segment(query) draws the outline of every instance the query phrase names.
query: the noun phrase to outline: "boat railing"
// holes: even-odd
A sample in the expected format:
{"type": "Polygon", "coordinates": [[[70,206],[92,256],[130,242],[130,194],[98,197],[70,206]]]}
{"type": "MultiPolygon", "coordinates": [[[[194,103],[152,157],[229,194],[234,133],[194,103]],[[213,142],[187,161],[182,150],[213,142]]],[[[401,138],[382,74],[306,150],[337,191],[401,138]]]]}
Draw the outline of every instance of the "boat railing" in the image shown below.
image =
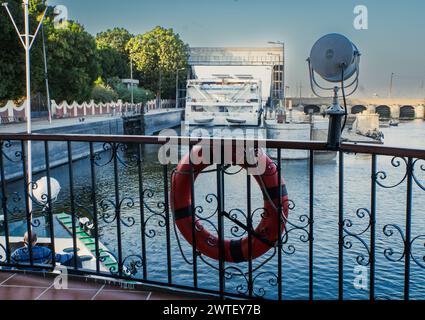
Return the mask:
{"type": "MultiPolygon", "coordinates": [[[[367,271],[369,281],[366,288],[368,299],[375,300],[380,296],[375,287],[378,280],[377,256],[384,259],[389,269],[394,264],[403,264],[402,298],[409,301],[412,290],[412,265],[425,271],[425,263],[414,250],[425,237],[411,221],[415,213],[413,199],[414,190],[424,191],[425,150],[345,143],[337,148],[329,148],[325,142],[176,137],[19,134],[0,134],[0,185],[3,222],[3,245],[0,241],[0,265],[2,269],[13,268],[46,270],[46,265],[37,265],[31,258],[28,266],[13,261],[10,241],[15,221],[23,221],[27,232],[44,231],[50,239],[51,250],[55,250],[55,236],[58,231],[58,221],[67,229],[73,241],[72,252],[78,254],[78,245],[86,245],[95,259],[94,269],[79,268],[77,264],[70,268],[70,272],[91,276],[109,277],[113,279],[137,281],[143,284],[216,295],[221,298],[259,298],[283,300],[285,289],[292,284],[285,276],[284,261],[299,249],[307,261],[306,298],[312,300],[316,298],[317,268],[320,262],[316,260],[317,212],[321,200],[317,189],[317,159],[323,152],[335,152],[337,156],[337,182],[333,189],[337,196],[334,209],[338,214],[334,223],[336,231],[337,299],[346,299],[347,281],[345,270],[348,254],[355,254],[355,264],[367,271]],[[295,214],[297,202],[302,200],[292,198],[290,192],[288,203],[283,203],[283,189],[279,178],[277,208],[288,207],[289,215],[276,215],[276,226],[280,235],[265,257],[254,260],[249,258],[253,256],[253,239],[264,239],[253,226],[258,219],[268,217],[264,210],[252,208],[253,185],[256,178],[247,172],[237,195],[247,206],[230,210],[231,205],[225,203],[226,181],[229,176],[246,173],[229,169],[221,160],[205,171],[216,176],[205,202],[216,204],[213,213],[196,203],[196,177],[202,172],[195,172],[192,160],[189,171],[193,201],[187,213],[193,222],[201,222],[216,235],[218,242],[209,244],[218,248],[217,260],[208,258],[196,245],[190,246],[175,227],[174,215],[170,193],[177,164],[152,163],[145,158],[146,146],[176,145],[183,154],[199,145],[212,147],[226,143],[233,147],[241,144],[260,146],[277,154],[274,164],[277,176],[283,176],[285,169],[282,154],[287,150],[305,150],[308,154],[305,176],[306,182],[306,210],[295,214]],[[67,184],[61,187],[69,200],[64,210],[51,201],[51,188],[47,188],[42,205],[30,196],[27,186],[36,189],[36,181],[29,181],[26,169],[28,155],[27,144],[29,140],[42,156],[42,165],[38,166],[38,175],[50,178],[57,175],[56,166],[66,168],[59,174],[67,184]],[[369,166],[364,169],[368,177],[365,193],[368,199],[367,204],[353,215],[346,207],[345,198],[350,191],[345,188],[346,154],[367,155],[369,166]],[[379,209],[378,192],[396,188],[402,193],[405,200],[399,221],[382,225],[377,213],[379,209]],[[235,241],[247,236],[246,260],[238,263],[227,262],[224,243],[226,237],[235,241]],[[81,177],[76,169],[75,149],[87,166],[87,176],[81,177]],[[11,166],[21,167],[23,180],[9,181],[7,177],[11,166]],[[162,183],[152,185],[150,180],[152,167],[155,167],[162,183]],[[136,178],[137,190],[128,188],[130,173],[136,178]],[[388,238],[388,242],[377,244],[377,235],[388,238]],[[389,168],[397,173],[398,181],[391,180],[389,168]],[[56,148],[61,144],[65,146],[60,155],[56,148]],[[88,219],[84,225],[79,222],[84,217],[88,219]],[[360,222],[361,230],[352,230],[360,222]],[[214,280],[205,286],[205,278],[214,280]],[[58,161],[59,156],[65,157],[65,162],[58,161]]],[[[200,224],[192,224],[192,235],[202,232],[200,224]]],[[[52,261],[51,270],[57,265],[52,261]]]]}

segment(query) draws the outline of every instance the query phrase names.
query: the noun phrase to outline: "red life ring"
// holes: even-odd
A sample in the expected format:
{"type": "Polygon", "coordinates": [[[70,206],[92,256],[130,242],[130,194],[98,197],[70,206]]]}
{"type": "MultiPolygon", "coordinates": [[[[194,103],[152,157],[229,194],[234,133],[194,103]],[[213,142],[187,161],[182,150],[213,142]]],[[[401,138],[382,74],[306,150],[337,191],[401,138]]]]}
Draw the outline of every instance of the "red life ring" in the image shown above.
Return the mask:
{"type": "MultiPolygon", "coordinates": [[[[264,199],[264,212],[262,215],[262,219],[259,224],[255,229],[255,234],[262,236],[259,238],[251,235],[251,242],[252,254],[250,258],[249,254],[249,237],[247,236],[242,239],[236,240],[232,240],[224,239],[224,251],[225,261],[237,263],[259,258],[274,247],[279,238],[277,224],[278,218],[277,214],[279,205],[279,180],[277,167],[271,159],[264,153],[260,151],[258,158],[259,161],[265,161],[266,165],[266,171],[261,175],[254,176],[262,190],[264,199]]],[[[176,225],[186,240],[193,246],[192,236],[193,226],[192,227],[191,192],[192,181],[190,172],[191,168],[189,160],[190,154],[187,154],[181,161],[172,177],[171,200],[171,205],[176,225]]],[[[219,245],[219,240],[217,236],[212,234],[203,227],[197,218],[195,222],[196,226],[195,233],[197,250],[206,256],[213,259],[218,260],[220,255],[219,245]]],[[[288,194],[283,178],[281,182],[282,192],[282,220],[282,234],[284,231],[288,215],[288,194]]],[[[206,169],[209,165],[202,164],[198,165],[193,164],[194,179],[196,179],[202,171],[206,169]]],[[[202,147],[193,147],[192,154],[202,155],[202,147]]],[[[247,165],[239,165],[247,170],[247,165]]]]}

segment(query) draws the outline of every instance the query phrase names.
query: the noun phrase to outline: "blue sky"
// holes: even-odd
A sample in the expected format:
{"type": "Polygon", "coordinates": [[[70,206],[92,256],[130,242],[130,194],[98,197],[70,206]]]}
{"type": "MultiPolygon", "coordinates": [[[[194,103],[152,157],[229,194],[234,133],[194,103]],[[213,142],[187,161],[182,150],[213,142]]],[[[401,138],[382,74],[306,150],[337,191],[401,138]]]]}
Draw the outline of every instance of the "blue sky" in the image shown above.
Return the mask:
{"type": "Polygon", "coordinates": [[[69,18],[81,22],[91,34],[95,34],[100,31],[117,26],[126,28],[134,34],[143,33],[158,25],[173,28],[190,46],[265,46],[267,42],[276,40],[285,41],[287,49],[287,83],[291,88],[290,93],[295,94],[297,83],[302,80],[305,94],[308,89],[308,74],[305,61],[314,42],[321,36],[330,32],[337,32],[345,34],[358,46],[362,53],[361,95],[371,96],[375,93],[382,97],[388,96],[390,76],[391,72],[397,73],[394,83],[394,95],[425,98],[425,88],[421,88],[425,75],[425,1],[421,0],[319,0],[298,0],[294,1],[274,0],[157,0],[153,1],[139,0],[50,0],[50,4],[62,4],[68,8],[69,18]],[[360,31],[353,28],[354,15],[353,10],[356,5],[366,5],[369,12],[369,29],[360,31]]]}

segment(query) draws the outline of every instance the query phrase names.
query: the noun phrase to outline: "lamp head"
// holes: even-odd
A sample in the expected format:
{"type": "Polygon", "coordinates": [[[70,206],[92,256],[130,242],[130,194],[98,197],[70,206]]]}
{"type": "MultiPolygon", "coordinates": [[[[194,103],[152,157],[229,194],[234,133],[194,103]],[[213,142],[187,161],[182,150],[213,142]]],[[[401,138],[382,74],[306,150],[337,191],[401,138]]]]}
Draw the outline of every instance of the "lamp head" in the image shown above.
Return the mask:
{"type": "Polygon", "coordinates": [[[311,51],[309,60],[311,64],[311,68],[325,80],[334,83],[344,81],[352,77],[358,70],[360,59],[360,53],[356,46],[346,37],[340,34],[334,33],[323,36],[315,43],[311,51]],[[342,77],[343,71],[344,73],[344,77],[342,77]]]}

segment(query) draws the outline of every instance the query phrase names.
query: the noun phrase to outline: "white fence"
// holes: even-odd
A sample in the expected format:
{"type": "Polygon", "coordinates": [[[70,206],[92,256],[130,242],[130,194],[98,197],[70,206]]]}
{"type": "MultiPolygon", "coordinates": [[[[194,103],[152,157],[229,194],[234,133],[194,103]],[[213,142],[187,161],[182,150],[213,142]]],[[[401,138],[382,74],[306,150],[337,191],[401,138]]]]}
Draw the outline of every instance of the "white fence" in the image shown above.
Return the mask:
{"type": "Polygon", "coordinates": [[[97,104],[92,101],[89,103],[85,102],[81,104],[75,103],[69,104],[65,101],[58,105],[53,99],[51,107],[52,109],[52,114],[54,118],[82,117],[87,116],[101,115],[105,115],[112,114],[112,115],[131,112],[140,113],[142,109],[143,105],[141,104],[136,104],[124,103],[119,100],[117,102],[103,103],[99,103],[97,104]]]}
{"type": "MultiPolygon", "coordinates": [[[[129,113],[140,113],[143,109],[143,104],[139,104],[123,103],[120,99],[116,102],[104,103],[100,103],[96,104],[94,101],[86,102],[79,104],[76,102],[69,104],[65,101],[59,104],[52,100],[51,106],[53,118],[65,118],[80,117],[100,115],[115,115],[129,113]]],[[[13,101],[8,101],[4,107],[0,107],[0,123],[10,123],[27,121],[26,101],[20,105],[16,105],[13,101]]],[[[155,100],[151,100],[145,104],[145,111],[154,110],[159,108],[164,109],[175,108],[175,100],[162,100],[160,104],[155,100]]]]}
{"type": "Polygon", "coordinates": [[[176,101],[174,100],[167,100],[163,99],[159,104],[157,101],[158,100],[152,100],[148,101],[145,105],[146,108],[144,109],[148,112],[150,110],[164,109],[168,109],[175,108],[176,106],[176,101]]]}
{"type": "Polygon", "coordinates": [[[15,122],[22,121],[26,119],[26,100],[22,105],[18,106],[13,103],[15,102],[9,100],[4,107],[0,107],[0,115],[1,123],[15,122]]]}

